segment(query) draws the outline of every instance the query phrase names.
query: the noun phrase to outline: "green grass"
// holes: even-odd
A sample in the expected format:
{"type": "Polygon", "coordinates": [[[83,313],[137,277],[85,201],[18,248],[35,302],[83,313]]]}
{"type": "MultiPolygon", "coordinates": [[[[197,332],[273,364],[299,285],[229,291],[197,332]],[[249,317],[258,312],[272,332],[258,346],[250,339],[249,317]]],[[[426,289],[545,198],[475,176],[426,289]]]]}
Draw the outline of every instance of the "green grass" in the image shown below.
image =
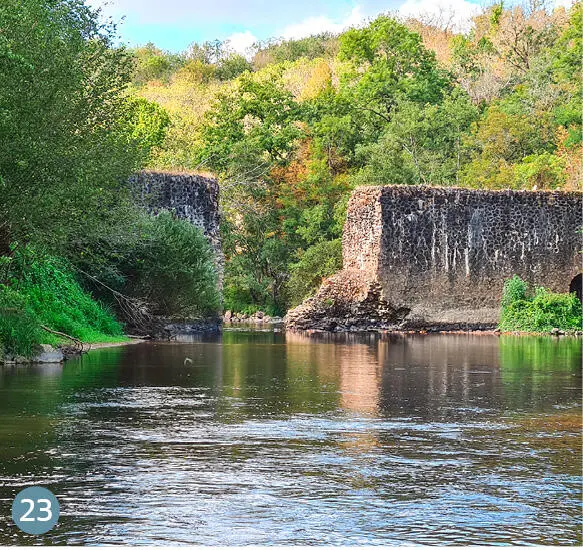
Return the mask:
{"type": "Polygon", "coordinates": [[[555,293],[541,287],[535,288],[533,292],[526,282],[515,276],[505,282],[501,304],[500,330],[508,332],[513,331],[547,333],[557,329],[567,332],[574,332],[582,329],[582,307],[581,302],[575,294],[563,293],[555,293]]]}
{"type": "Polygon", "coordinates": [[[17,248],[9,260],[3,262],[0,283],[0,344],[8,354],[31,356],[39,343],[60,344],[66,340],[42,329],[41,325],[55,331],[62,332],[87,343],[108,342],[121,342],[125,340],[121,324],[117,322],[108,308],[98,302],[79,285],[70,267],[61,259],[41,253],[30,248],[17,248]]]}

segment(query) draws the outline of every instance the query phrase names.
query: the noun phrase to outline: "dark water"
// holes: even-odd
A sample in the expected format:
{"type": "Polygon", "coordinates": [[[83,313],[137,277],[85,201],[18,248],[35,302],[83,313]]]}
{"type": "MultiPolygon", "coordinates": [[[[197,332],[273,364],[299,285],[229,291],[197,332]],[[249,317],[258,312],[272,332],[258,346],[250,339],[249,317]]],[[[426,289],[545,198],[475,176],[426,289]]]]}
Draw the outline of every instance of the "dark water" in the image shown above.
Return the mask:
{"type": "Polygon", "coordinates": [[[572,544],[581,543],[581,341],[574,339],[448,335],[393,337],[364,336],[312,337],[268,333],[226,332],[221,342],[156,343],[96,351],[63,366],[5,367],[0,375],[0,544],[46,543],[69,544],[293,544],[464,544],[519,543],[572,544]],[[58,527],[43,537],[22,535],[10,520],[10,503],[19,490],[30,483],[47,486],[59,496],[62,514],[58,527]]]}

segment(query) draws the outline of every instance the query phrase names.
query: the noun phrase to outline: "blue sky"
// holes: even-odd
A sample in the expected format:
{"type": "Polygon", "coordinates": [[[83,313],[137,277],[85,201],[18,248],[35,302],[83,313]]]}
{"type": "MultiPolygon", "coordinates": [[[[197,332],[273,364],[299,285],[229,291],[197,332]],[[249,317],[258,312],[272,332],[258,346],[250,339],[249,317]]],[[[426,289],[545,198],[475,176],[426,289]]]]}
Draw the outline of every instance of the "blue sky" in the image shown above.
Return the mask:
{"type": "Polygon", "coordinates": [[[471,11],[478,8],[474,0],[297,0],[293,1],[269,0],[89,0],[92,5],[101,7],[104,14],[119,22],[118,31],[123,42],[131,46],[143,44],[150,41],[162,48],[173,51],[183,50],[194,41],[200,42],[213,39],[230,40],[232,48],[243,53],[253,41],[274,37],[299,37],[323,31],[340,31],[348,26],[355,25],[382,12],[391,11],[407,15],[438,13],[440,9],[453,14],[460,27],[467,25],[471,11]]]}

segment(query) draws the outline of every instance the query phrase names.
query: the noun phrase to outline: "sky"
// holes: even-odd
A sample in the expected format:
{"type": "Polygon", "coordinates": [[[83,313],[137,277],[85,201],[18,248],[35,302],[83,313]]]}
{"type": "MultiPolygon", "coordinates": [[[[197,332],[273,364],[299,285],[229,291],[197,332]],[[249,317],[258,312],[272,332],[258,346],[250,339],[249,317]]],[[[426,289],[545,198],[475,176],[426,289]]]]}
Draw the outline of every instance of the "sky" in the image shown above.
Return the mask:
{"type": "Polygon", "coordinates": [[[111,17],[118,25],[118,32],[123,43],[134,46],[152,42],[163,49],[177,52],[186,49],[189,44],[213,39],[228,40],[233,49],[244,54],[253,42],[273,37],[298,38],[325,31],[339,32],[383,12],[398,12],[403,15],[422,14],[434,14],[440,9],[452,14],[460,27],[466,26],[470,15],[479,6],[471,0],[340,0],[247,0],[243,1],[231,0],[89,0],[92,6],[101,8],[104,16],[111,17]]]}
{"type": "MultiPolygon", "coordinates": [[[[130,46],[136,46],[151,42],[163,49],[176,52],[186,49],[191,43],[217,39],[228,40],[232,49],[245,55],[255,41],[275,37],[298,38],[326,31],[339,32],[384,12],[391,12],[406,16],[435,16],[439,14],[454,23],[457,31],[468,30],[471,15],[479,10],[478,0],[247,0],[243,1],[231,0],[88,0],[90,4],[101,9],[104,16],[112,18],[118,25],[118,32],[122,42],[130,46]]],[[[570,0],[556,0],[562,4],[570,0]]]]}

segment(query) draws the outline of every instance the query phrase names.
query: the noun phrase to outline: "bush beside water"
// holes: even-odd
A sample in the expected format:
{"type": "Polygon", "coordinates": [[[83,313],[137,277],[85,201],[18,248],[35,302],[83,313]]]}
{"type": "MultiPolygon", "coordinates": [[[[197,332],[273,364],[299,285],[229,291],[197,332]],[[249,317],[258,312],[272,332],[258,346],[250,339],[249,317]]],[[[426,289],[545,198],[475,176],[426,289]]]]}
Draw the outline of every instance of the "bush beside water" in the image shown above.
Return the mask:
{"type": "Polygon", "coordinates": [[[500,330],[505,331],[540,332],[550,332],[554,329],[570,332],[582,330],[582,306],[581,302],[574,293],[555,293],[541,287],[531,290],[528,284],[517,276],[505,281],[501,305],[500,330]]]}
{"type": "MultiPolygon", "coordinates": [[[[117,245],[116,254],[99,257],[101,264],[89,253],[83,267],[104,277],[113,290],[146,302],[151,313],[169,317],[201,318],[216,315],[220,305],[220,294],[217,287],[217,277],[213,251],[202,231],[186,221],[177,219],[167,211],[155,217],[141,215],[136,222],[140,224],[140,238],[130,235],[117,245]],[[106,277],[111,271],[115,276],[106,277]]],[[[10,355],[32,356],[39,343],[57,344],[61,341],[59,337],[43,329],[42,326],[68,335],[87,343],[124,340],[121,322],[117,321],[112,310],[84,289],[77,279],[75,266],[65,260],[30,246],[13,245],[10,256],[0,256],[0,350],[10,355]]],[[[95,290],[103,300],[113,301],[111,289],[96,283],[95,290]]]]}

